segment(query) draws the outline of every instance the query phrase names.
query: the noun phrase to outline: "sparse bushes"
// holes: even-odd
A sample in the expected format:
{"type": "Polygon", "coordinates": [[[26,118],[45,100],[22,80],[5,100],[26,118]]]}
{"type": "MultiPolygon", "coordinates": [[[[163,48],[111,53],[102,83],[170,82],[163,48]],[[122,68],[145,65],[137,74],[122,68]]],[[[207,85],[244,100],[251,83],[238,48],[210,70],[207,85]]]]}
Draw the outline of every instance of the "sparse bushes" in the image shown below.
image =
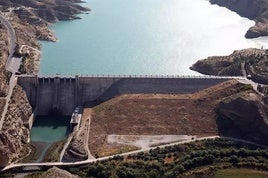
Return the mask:
{"type": "Polygon", "coordinates": [[[139,153],[134,155],[130,155],[126,157],[115,156],[113,159],[86,166],[79,170],[70,169],[69,171],[84,177],[86,172],[87,177],[107,177],[111,176],[120,178],[129,177],[176,177],[181,174],[193,169],[204,166],[209,166],[211,171],[217,169],[216,165],[221,165],[222,168],[228,168],[233,166],[238,167],[253,168],[265,170],[268,170],[268,153],[267,149],[261,148],[254,146],[221,139],[217,139],[211,140],[198,141],[181,145],[177,145],[164,148],[159,148],[143,153],[139,153]],[[166,159],[173,161],[165,162],[166,159]]]}

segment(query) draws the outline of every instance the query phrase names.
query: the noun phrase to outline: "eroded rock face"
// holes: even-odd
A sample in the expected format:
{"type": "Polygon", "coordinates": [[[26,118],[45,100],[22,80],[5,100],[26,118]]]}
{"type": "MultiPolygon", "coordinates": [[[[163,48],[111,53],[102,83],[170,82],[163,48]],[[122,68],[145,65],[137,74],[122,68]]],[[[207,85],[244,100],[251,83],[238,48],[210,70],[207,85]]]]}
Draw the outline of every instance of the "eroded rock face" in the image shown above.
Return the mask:
{"type": "Polygon", "coordinates": [[[240,16],[248,18],[255,21],[256,22],[255,26],[254,26],[249,29],[245,35],[246,38],[256,38],[262,36],[267,36],[268,34],[268,27],[267,29],[268,23],[268,2],[264,0],[210,0],[211,4],[216,4],[220,6],[225,7],[239,14],[240,16]]]}
{"type": "Polygon", "coordinates": [[[252,141],[258,143],[268,145],[268,109],[267,105],[262,104],[261,99],[255,93],[251,93],[247,96],[239,96],[235,98],[229,99],[220,103],[217,109],[219,132],[224,136],[228,136],[252,141]]]}
{"type": "Polygon", "coordinates": [[[32,109],[27,99],[26,95],[23,91],[21,87],[17,86],[14,89],[12,97],[9,106],[7,114],[4,121],[2,129],[0,132],[0,166],[2,167],[9,163],[13,161],[17,161],[19,158],[23,158],[27,153],[23,152],[23,150],[27,144],[30,135],[29,130],[25,126],[28,122],[29,117],[32,113],[32,109]]]}

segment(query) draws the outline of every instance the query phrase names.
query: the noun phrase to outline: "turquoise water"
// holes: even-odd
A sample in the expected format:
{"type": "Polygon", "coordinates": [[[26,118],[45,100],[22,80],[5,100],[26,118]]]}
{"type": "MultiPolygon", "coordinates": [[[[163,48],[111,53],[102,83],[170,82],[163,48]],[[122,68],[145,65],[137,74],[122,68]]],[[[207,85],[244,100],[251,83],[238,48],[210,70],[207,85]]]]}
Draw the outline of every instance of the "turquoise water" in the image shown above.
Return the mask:
{"type": "Polygon", "coordinates": [[[31,130],[31,142],[54,142],[62,140],[68,135],[70,131],[69,130],[70,117],[60,116],[37,116],[34,122],[33,126],[31,130]]]}
{"type": "Polygon", "coordinates": [[[58,39],[58,43],[42,42],[42,57],[40,67],[40,74],[121,74],[158,75],[198,75],[188,68],[199,59],[205,58],[212,55],[226,55],[230,53],[234,50],[250,47],[256,47],[260,48],[264,42],[260,40],[248,40],[243,37],[249,27],[255,24],[254,22],[240,17],[235,13],[228,10],[211,4],[206,0],[106,0],[87,0],[87,4],[81,4],[92,8],[90,14],[81,14],[82,20],[78,20],[61,22],[56,23],[52,28],[56,33],[58,39]]]}

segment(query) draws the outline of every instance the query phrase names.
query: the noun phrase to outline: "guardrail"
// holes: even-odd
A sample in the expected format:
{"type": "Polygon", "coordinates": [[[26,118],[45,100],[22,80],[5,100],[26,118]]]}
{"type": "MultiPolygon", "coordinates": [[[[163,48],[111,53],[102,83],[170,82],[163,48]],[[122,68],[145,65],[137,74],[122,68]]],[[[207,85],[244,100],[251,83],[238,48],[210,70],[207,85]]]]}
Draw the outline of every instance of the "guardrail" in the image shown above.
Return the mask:
{"type": "Polygon", "coordinates": [[[202,75],[195,75],[197,76],[191,75],[45,75],[41,74],[43,75],[19,75],[17,76],[22,78],[25,77],[29,77],[48,78],[193,78],[210,79],[245,79],[245,77],[239,76],[226,76],[202,75]]]}

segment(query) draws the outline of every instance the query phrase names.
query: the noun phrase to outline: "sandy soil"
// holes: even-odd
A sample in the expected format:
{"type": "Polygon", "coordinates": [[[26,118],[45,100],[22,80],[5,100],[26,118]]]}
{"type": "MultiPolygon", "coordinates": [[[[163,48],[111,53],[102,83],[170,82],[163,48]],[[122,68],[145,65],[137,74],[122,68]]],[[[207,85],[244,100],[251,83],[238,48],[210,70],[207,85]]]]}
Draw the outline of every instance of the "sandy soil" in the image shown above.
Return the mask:
{"type": "Polygon", "coordinates": [[[107,142],[112,144],[113,143],[130,145],[134,146],[139,147],[142,149],[146,149],[151,147],[153,146],[175,142],[190,140],[193,138],[195,138],[195,136],[181,135],[108,135],[107,138],[107,142]]]}

